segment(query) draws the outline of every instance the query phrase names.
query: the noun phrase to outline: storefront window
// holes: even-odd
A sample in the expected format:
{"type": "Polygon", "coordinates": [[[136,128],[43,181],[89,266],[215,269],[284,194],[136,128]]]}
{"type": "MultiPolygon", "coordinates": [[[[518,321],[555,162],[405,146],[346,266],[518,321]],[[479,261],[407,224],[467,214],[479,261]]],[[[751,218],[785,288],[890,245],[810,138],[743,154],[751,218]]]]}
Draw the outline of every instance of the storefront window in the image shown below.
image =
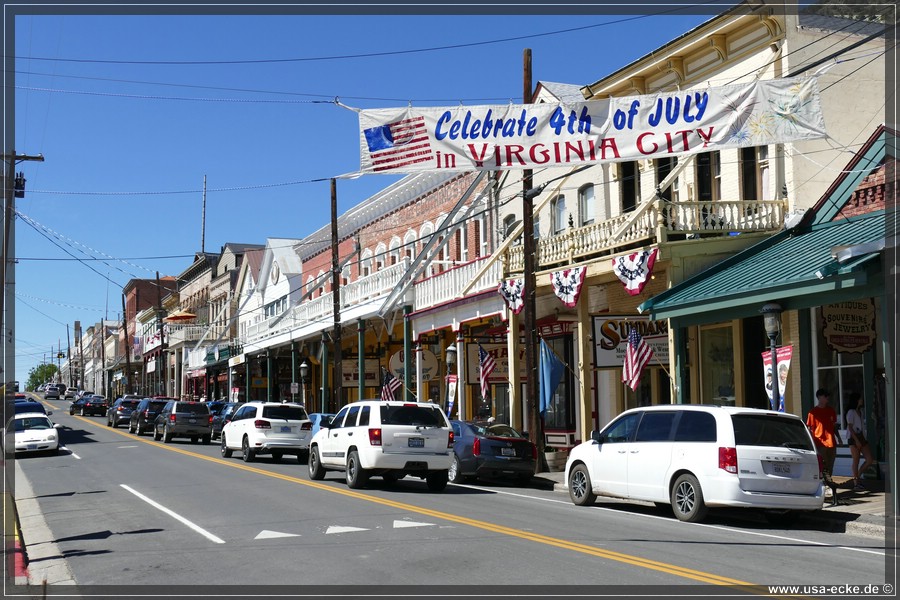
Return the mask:
{"type": "Polygon", "coordinates": [[[830,392],[830,404],[839,413],[839,425],[842,431],[842,438],[847,441],[845,418],[849,395],[855,393],[864,393],[864,383],[863,354],[856,352],[840,352],[830,347],[826,339],[822,325],[823,321],[822,308],[818,306],[814,312],[815,349],[816,363],[816,389],[823,388],[830,392]]]}
{"type": "MultiPolygon", "coordinates": [[[[571,370],[566,368],[562,378],[551,400],[550,405],[544,416],[544,427],[548,430],[575,430],[575,408],[573,394],[574,384],[571,370]]],[[[546,339],[545,340],[551,348],[564,363],[572,365],[572,335],[567,335],[561,337],[546,339]]]]}
{"type": "Polygon", "coordinates": [[[735,405],[734,360],[732,326],[713,326],[700,329],[700,382],[701,394],[700,403],[715,404],[730,406],[735,405]]]}

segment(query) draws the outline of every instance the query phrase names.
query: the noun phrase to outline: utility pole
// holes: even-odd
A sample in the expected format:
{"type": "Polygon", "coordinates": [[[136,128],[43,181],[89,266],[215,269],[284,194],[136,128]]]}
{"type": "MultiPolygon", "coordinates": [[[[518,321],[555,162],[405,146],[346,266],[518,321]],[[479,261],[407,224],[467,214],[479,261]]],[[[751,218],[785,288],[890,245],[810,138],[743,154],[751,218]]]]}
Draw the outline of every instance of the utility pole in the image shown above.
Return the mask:
{"type": "Polygon", "coordinates": [[[340,286],[341,268],[339,262],[339,250],[337,204],[336,178],[332,178],[330,183],[331,195],[331,222],[332,244],[332,285],[333,299],[334,347],[333,396],[335,404],[328,409],[338,412],[342,398],[342,330],[340,319],[340,286]]]}
{"type": "Polygon", "coordinates": [[[105,342],[107,331],[105,323],[106,319],[105,316],[101,323],[100,347],[101,363],[101,395],[106,397],[106,379],[107,375],[105,353],[105,342]]]}
{"type": "MultiPolygon", "coordinates": [[[[536,279],[535,275],[536,241],[534,237],[533,200],[535,194],[532,190],[532,170],[528,169],[523,171],[523,247],[524,259],[523,272],[525,300],[523,310],[523,324],[525,339],[526,395],[531,439],[538,449],[538,456],[542,456],[544,445],[542,422],[537,406],[537,347],[538,341],[536,329],[536,279]]],[[[531,49],[525,49],[523,57],[523,102],[529,105],[532,101],[532,60],[531,49]]],[[[518,377],[512,378],[518,385],[518,377]]],[[[516,330],[512,335],[519,335],[516,330]]]]}
{"type": "MultiPolygon", "coordinates": [[[[203,183],[202,208],[201,225],[201,253],[205,253],[205,233],[206,211],[207,178],[204,174],[203,183]]],[[[158,278],[158,272],[157,275],[158,278]]]]}
{"type": "Polygon", "coordinates": [[[77,389],[85,389],[85,367],[83,349],[83,337],[81,333],[81,328],[80,321],[75,321],[75,333],[76,343],[78,346],[79,354],[80,376],[78,379],[77,389]]]}
{"type": "Polygon", "coordinates": [[[74,387],[73,376],[73,364],[72,349],[70,335],[70,329],[68,324],[66,324],[67,330],[67,359],[69,371],[69,387],[74,387]]]}
{"type": "Polygon", "coordinates": [[[160,343],[158,357],[158,362],[162,364],[157,365],[158,375],[163,385],[162,391],[157,392],[163,395],[167,395],[167,374],[165,354],[166,346],[164,335],[163,314],[163,310],[161,302],[161,290],[159,272],[156,272],[157,304],[157,309],[158,331],[160,338],[160,343]]]}
{"type": "Polygon", "coordinates": [[[125,343],[126,375],[125,381],[126,393],[132,393],[132,372],[130,356],[131,346],[127,325],[127,315],[124,292],[122,296],[123,319],[122,320],[124,329],[125,343]]]}

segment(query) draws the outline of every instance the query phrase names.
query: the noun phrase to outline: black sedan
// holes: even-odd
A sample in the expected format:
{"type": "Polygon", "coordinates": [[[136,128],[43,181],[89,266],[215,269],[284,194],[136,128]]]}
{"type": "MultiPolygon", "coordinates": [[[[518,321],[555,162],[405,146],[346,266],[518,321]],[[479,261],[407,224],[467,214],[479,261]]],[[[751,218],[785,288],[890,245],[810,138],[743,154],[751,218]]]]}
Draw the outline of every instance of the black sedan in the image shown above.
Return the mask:
{"type": "Polygon", "coordinates": [[[479,477],[501,477],[512,476],[522,482],[528,482],[534,474],[537,457],[537,448],[524,435],[508,425],[484,422],[471,422],[451,421],[454,434],[454,453],[453,460],[449,473],[450,481],[460,483],[466,480],[479,477]]]}
{"type": "Polygon", "coordinates": [[[106,416],[109,406],[107,401],[103,396],[95,395],[93,396],[86,396],[72,403],[70,407],[70,414],[77,413],[82,416],[90,415],[99,416],[106,416]]]}
{"type": "Polygon", "coordinates": [[[218,439],[225,424],[226,420],[230,418],[239,406],[238,402],[217,402],[208,403],[210,411],[213,417],[211,434],[213,439],[218,439]]]}

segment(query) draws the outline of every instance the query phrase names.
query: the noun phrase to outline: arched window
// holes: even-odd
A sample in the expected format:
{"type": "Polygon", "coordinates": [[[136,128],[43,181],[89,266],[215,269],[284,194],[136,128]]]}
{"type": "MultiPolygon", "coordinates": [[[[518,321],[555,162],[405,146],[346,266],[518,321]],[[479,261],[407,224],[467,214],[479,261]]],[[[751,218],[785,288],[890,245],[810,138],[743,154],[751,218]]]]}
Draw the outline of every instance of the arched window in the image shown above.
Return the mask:
{"type": "MultiPolygon", "coordinates": [[[[434,226],[429,222],[425,222],[420,229],[420,237],[421,249],[424,249],[431,239],[434,231],[434,226]]],[[[430,276],[434,274],[435,270],[430,258],[434,256],[432,252],[425,258],[428,262],[425,272],[426,276],[430,276]]]]}
{"type": "Polygon", "coordinates": [[[318,296],[322,296],[325,292],[326,286],[330,286],[330,282],[323,281],[325,274],[323,270],[319,270],[316,280],[321,284],[318,288],[318,296]]]}
{"type": "Polygon", "coordinates": [[[364,277],[371,274],[372,260],[373,254],[371,249],[365,249],[362,253],[360,260],[358,272],[360,277],[364,277]]]}
{"type": "Polygon", "coordinates": [[[389,243],[389,253],[388,264],[393,265],[397,264],[400,260],[401,253],[400,251],[401,241],[399,237],[393,236],[389,243]]]}
{"type": "Polygon", "coordinates": [[[385,265],[386,258],[387,252],[387,248],[383,242],[380,242],[376,247],[375,251],[374,260],[374,264],[373,271],[379,271],[383,269],[385,265]]]}
{"type": "Polygon", "coordinates": [[[595,220],[595,193],[593,184],[588,184],[581,187],[578,192],[579,200],[579,213],[582,226],[593,224],[595,220]]]}
{"type": "Polygon", "coordinates": [[[310,275],[307,280],[305,291],[306,294],[310,294],[309,293],[313,288],[315,280],[313,276],[311,275],[310,275]]]}
{"type": "Polygon", "coordinates": [[[566,225],[566,203],[564,195],[560,195],[551,201],[551,230],[554,235],[562,233],[566,225]]]}
{"type": "Polygon", "coordinates": [[[410,229],[404,237],[403,256],[407,257],[411,262],[414,258],[416,253],[416,232],[410,229]]]}

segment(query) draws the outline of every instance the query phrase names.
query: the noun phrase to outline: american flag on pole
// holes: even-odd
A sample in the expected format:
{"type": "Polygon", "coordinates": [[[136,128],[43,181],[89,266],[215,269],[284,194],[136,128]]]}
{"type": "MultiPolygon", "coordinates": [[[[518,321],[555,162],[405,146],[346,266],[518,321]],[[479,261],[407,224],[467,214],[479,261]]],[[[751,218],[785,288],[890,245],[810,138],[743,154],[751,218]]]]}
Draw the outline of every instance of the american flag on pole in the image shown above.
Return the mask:
{"type": "Polygon", "coordinates": [[[653,351],[651,348],[639,334],[635,328],[631,327],[628,339],[628,344],[626,349],[622,375],[622,381],[628,385],[634,392],[638,386],[642,371],[650,361],[653,356],[653,351]]]}
{"type": "Polygon", "coordinates": [[[383,369],[384,375],[381,397],[383,401],[391,401],[395,400],[395,392],[402,387],[402,382],[388,371],[383,369]]]}
{"type": "Polygon", "coordinates": [[[483,399],[488,397],[489,389],[489,377],[490,375],[496,367],[496,362],[492,356],[484,350],[480,343],[478,345],[480,372],[481,395],[483,399]]]}
{"type": "Polygon", "coordinates": [[[387,171],[434,160],[423,115],[371,128],[365,129],[364,133],[373,172],[387,171]]]}

